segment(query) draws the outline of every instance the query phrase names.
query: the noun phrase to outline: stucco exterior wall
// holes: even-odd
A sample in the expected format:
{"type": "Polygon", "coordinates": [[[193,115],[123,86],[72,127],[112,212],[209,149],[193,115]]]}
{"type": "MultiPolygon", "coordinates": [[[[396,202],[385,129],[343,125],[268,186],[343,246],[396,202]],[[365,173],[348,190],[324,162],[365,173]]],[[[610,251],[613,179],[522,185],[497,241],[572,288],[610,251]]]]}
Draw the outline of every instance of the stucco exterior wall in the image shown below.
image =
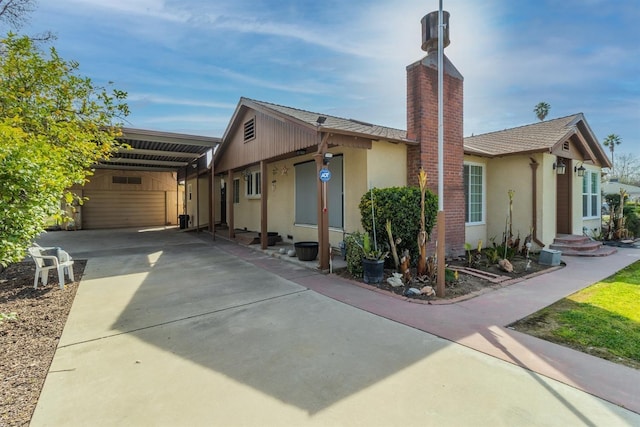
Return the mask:
{"type": "Polygon", "coordinates": [[[205,226],[209,224],[209,210],[210,198],[209,179],[208,175],[200,175],[198,179],[197,207],[198,211],[198,226],[200,227],[205,226]]]}
{"type": "Polygon", "coordinates": [[[557,217],[556,202],[557,187],[556,178],[556,172],[553,168],[553,165],[556,161],[556,156],[550,154],[544,153],[536,156],[540,164],[538,171],[538,189],[539,195],[538,210],[538,237],[547,246],[552,243],[556,235],[556,215],[557,217]]]}
{"type": "Polygon", "coordinates": [[[530,159],[523,156],[512,156],[508,157],[491,159],[487,164],[487,239],[495,238],[495,243],[500,244],[502,241],[510,208],[509,197],[509,191],[513,189],[512,218],[512,232],[515,240],[519,235],[522,241],[529,233],[533,223],[532,202],[532,190],[533,186],[530,159]]]}
{"type": "MultiPolygon", "coordinates": [[[[332,147],[329,151],[336,156],[343,155],[343,183],[344,229],[329,228],[329,240],[331,245],[336,248],[342,240],[344,232],[361,231],[359,204],[362,195],[368,191],[369,183],[380,188],[406,185],[406,146],[402,144],[394,144],[376,141],[372,150],[347,147],[332,147]]],[[[313,153],[292,158],[267,163],[268,181],[268,231],[277,231],[285,241],[318,241],[317,227],[312,225],[295,225],[295,164],[313,161],[313,153]]],[[[246,199],[245,194],[245,184],[240,173],[234,175],[241,180],[240,203],[234,206],[234,224],[236,228],[260,231],[260,199],[246,199]]],[[[232,192],[232,182],[226,187],[232,192]]],[[[253,166],[250,170],[257,170],[258,166],[253,166]]]]}
{"type": "Polygon", "coordinates": [[[383,188],[396,186],[403,187],[407,185],[407,152],[406,145],[402,144],[394,144],[384,141],[373,141],[372,149],[366,151],[367,155],[367,166],[366,171],[367,189],[370,187],[383,188]]]}
{"type": "MultiPolygon", "coordinates": [[[[359,205],[362,195],[368,191],[368,157],[371,150],[367,150],[350,148],[345,148],[344,173],[345,180],[344,193],[345,219],[345,232],[350,233],[357,231],[362,231],[361,220],[359,205]]],[[[343,240],[341,235],[340,240],[343,240]]]]}

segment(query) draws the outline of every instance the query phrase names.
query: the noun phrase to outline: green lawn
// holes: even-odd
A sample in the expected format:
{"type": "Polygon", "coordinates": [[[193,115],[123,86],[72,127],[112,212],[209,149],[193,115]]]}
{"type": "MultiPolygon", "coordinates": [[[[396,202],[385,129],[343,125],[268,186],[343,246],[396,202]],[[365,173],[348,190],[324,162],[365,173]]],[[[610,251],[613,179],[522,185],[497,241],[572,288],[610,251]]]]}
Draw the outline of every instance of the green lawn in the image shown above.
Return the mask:
{"type": "Polygon", "coordinates": [[[551,341],[571,347],[590,354],[640,369],[640,260],[608,278],[559,301],[552,305],[512,325],[514,329],[551,341]]]}

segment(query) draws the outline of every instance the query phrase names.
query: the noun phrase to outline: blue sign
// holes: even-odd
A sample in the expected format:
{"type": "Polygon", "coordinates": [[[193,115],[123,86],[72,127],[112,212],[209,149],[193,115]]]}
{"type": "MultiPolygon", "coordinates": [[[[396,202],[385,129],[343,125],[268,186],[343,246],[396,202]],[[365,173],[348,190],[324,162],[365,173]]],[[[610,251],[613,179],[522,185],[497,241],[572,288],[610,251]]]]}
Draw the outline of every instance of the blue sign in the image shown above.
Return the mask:
{"type": "Polygon", "coordinates": [[[319,179],[323,182],[328,182],[331,178],[331,172],[327,169],[324,168],[320,170],[319,175],[319,179]]]}

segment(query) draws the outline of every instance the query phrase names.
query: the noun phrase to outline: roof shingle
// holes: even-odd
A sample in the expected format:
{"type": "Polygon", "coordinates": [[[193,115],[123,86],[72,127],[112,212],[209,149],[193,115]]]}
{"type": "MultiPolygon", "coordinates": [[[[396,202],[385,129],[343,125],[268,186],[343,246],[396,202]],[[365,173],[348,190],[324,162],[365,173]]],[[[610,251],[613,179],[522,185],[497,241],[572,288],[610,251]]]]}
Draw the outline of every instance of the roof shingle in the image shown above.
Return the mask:
{"type": "Polygon", "coordinates": [[[317,120],[319,116],[323,116],[327,119],[322,125],[323,131],[334,131],[337,133],[356,134],[369,136],[375,139],[379,139],[403,142],[416,142],[407,139],[407,132],[403,130],[377,125],[353,119],[347,119],[321,113],[312,112],[294,108],[246,98],[242,99],[270,110],[289,116],[310,126],[317,126],[317,120]]]}
{"type": "Polygon", "coordinates": [[[584,120],[581,113],[560,118],[484,134],[464,138],[464,147],[466,152],[482,155],[494,156],[530,152],[548,151],[559,142],[564,140],[577,131],[576,125],[579,120],[584,120]]]}

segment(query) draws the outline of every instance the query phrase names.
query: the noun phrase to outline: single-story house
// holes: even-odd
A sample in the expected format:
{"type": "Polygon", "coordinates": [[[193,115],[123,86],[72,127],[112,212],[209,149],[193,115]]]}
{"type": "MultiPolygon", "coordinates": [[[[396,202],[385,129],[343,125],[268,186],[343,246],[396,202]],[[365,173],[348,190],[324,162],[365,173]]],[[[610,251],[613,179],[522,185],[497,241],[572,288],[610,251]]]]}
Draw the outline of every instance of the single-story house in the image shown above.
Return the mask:
{"type": "MultiPolygon", "coordinates": [[[[437,59],[433,52],[407,67],[407,130],[392,129],[352,119],[342,118],[241,97],[214,159],[214,187],[220,186],[221,192],[214,190],[216,221],[228,224],[232,236],[236,228],[263,232],[265,248],[267,232],[276,232],[291,242],[314,240],[335,248],[347,233],[361,229],[358,202],[370,187],[417,185],[418,170],[427,170],[430,189],[437,195],[437,59]],[[318,175],[327,161],[332,176],[325,186],[318,175]]],[[[536,250],[551,244],[558,234],[583,234],[583,227],[596,228],[600,223],[600,169],[612,166],[582,113],[497,132],[463,138],[463,77],[445,56],[444,79],[444,202],[447,254],[462,254],[465,242],[476,246],[480,239],[486,247],[490,240],[501,241],[509,208],[509,190],[513,190],[513,231],[523,238],[531,233],[536,250]]]]}
{"type": "Polygon", "coordinates": [[[617,178],[613,178],[603,184],[602,193],[603,195],[612,194],[619,194],[622,189],[628,196],[628,200],[633,202],[640,203],[640,187],[632,185],[620,183],[617,178]]]}

